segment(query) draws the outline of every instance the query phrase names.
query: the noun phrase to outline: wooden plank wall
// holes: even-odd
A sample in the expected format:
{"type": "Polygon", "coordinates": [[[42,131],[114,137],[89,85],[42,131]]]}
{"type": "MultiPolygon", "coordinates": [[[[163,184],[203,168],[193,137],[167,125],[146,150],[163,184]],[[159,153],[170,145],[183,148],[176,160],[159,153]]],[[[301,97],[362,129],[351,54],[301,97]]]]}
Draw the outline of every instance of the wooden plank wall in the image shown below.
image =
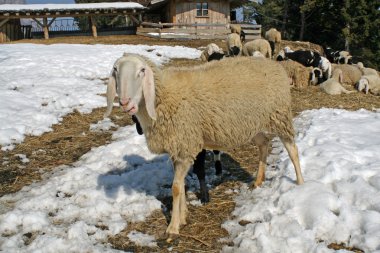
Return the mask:
{"type": "Polygon", "coordinates": [[[0,28],[0,43],[3,43],[12,41],[24,38],[21,30],[20,20],[10,20],[4,25],[0,28]]]}
{"type": "Polygon", "coordinates": [[[229,22],[230,14],[230,9],[229,2],[224,0],[217,0],[209,1],[205,0],[208,4],[208,17],[197,17],[197,10],[196,6],[198,2],[202,3],[202,1],[182,1],[174,2],[175,7],[171,9],[176,13],[172,13],[173,19],[173,23],[208,23],[213,24],[217,23],[221,24],[225,24],[229,22]]]}

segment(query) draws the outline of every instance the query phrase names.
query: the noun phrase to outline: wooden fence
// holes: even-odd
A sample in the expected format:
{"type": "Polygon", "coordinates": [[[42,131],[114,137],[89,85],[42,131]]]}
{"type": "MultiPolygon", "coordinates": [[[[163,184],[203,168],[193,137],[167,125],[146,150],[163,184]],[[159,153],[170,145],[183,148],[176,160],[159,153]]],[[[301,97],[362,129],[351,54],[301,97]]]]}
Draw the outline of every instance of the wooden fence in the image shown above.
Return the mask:
{"type": "MultiPolygon", "coordinates": [[[[187,23],[158,23],[142,22],[138,28],[136,34],[150,37],[170,39],[225,39],[230,32],[229,25],[227,24],[187,23]]],[[[261,38],[261,25],[241,24],[243,30],[246,34],[246,40],[252,40],[257,38],[261,38]]]]}

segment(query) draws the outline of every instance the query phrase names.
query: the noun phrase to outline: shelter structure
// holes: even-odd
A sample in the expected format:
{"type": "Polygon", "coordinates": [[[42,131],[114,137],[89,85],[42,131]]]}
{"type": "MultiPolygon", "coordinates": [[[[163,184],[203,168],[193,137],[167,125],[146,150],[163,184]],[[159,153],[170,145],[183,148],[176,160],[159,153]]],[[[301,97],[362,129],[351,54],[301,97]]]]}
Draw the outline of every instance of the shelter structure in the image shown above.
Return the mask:
{"type": "Polygon", "coordinates": [[[97,38],[97,30],[95,17],[102,16],[119,16],[121,15],[132,20],[137,23],[140,23],[142,19],[142,14],[146,8],[141,4],[133,2],[111,2],[109,3],[97,3],[75,4],[4,4],[0,5],[0,42],[2,42],[17,39],[16,33],[21,33],[21,29],[17,29],[17,23],[20,24],[20,19],[33,19],[37,24],[43,28],[45,39],[49,39],[49,28],[55,20],[56,18],[65,17],[85,17],[89,18],[93,36],[97,38]],[[2,29],[7,24],[16,24],[11,30],[2,29]]]}

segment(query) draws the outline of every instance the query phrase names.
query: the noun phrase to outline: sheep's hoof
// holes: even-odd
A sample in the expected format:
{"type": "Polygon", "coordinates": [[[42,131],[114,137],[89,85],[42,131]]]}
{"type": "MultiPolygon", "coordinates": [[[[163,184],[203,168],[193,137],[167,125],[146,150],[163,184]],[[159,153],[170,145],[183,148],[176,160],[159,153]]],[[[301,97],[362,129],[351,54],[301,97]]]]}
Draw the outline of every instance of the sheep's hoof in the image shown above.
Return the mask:
{"type": "Polygon", "coordinates": [[[168,234],[168,238],[166,239],[166,243],[171,244],[178,244],[179,240],[179,234],[168,234]]]}
{"type": "Polygon", "coordinates": [[[205,204],[209,202],[210,200],[209,194],[208,190],[204,191],[201,191],[200,194],[200,199],[202,204],[205,204]]]}
{"type": "Polygon", "coordinates": [[[262,182],[258,183],[256,182],[250,185],[252,186],[249,188],[254,189],[259,188],[262,184],[262,182]]]}

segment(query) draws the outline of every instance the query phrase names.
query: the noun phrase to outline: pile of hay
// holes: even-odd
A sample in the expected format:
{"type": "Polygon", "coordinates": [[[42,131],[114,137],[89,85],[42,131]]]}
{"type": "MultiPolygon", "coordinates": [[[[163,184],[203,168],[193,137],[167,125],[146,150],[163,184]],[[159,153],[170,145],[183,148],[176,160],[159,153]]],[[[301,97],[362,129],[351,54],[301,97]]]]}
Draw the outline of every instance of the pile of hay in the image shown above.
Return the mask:
{"type": "Polygon", "coordinates": [[[279,44],[279,48],[276,44],[276,50],[275,54],[276,54],[285,47],[287,46],[291,49],[295,51],[296,50],[311,50],[319,53],[323,56],[325,55],[323,47],[317,44],[312,43],[308,42],[300,41],[292,41],[282,40],[279,44]]]}
{"type": "Polygon", "coordinates": [[[290,80],[291,81],[289,81],[292,86],[292,87],[299,88],[306,88],[309,84],[309,79],[310,71],[313,69],[310,67],[306,67],[299,63],[291,60],[286,60],[288,61],[282,61],[278,62],[283,66],[287,73],[290,80]]]}

